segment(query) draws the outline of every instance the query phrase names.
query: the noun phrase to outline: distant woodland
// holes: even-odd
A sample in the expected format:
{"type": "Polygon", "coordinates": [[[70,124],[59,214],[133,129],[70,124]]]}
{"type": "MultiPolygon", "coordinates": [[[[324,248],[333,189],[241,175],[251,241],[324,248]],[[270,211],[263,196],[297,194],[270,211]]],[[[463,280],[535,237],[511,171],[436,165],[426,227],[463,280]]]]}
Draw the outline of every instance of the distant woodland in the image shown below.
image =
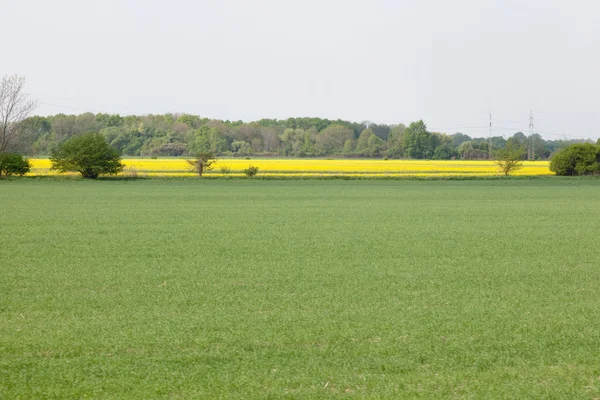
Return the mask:
{"type": "Polygon", "coordinates": [[[21,123],[20,141],[16,150],[27,155],[47,155],[56,146],[70,137],[89,132],[100,132],[112,146],[121,151],[124,156],[160,157],[167,156],[185,156],[201,152],[211,152],[218,156],[303,157],[351,157],[437,159],[488,159],[490,142],[494,150],[506,147],[507,140],[526,148],[529,144],[536,159],[547,159],[558,149],[584,140],[545,140],[536,133],[530,138],[519,131],[508,139],[502,137],[484,138],[475,138],[459,132],[452,135],[429,131],[423,121],[417,121],[410,124],[386,125],[358,123],[346,121],[315,118],[263,119],[255,122],[229,121],[215,120],[187,114],[173,114],[132,116],[85,113],[78,115],[32,116],[21,123]]]}

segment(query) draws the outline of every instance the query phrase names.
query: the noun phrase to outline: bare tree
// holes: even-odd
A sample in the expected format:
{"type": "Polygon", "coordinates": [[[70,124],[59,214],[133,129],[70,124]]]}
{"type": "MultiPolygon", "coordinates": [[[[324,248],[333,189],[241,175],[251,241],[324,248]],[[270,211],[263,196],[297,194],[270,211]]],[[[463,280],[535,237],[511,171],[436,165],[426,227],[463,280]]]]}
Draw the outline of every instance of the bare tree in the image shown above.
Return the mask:
{"type": "Polygon", "coordinates": [[[0,82],[0,153],[10,150],[19,139],[20,125],[37,106],[37,102],[28,98],[28,94],[23,92],[25,82],[25,78],[15,75],[9,76],[5,75],[0,82]]]}

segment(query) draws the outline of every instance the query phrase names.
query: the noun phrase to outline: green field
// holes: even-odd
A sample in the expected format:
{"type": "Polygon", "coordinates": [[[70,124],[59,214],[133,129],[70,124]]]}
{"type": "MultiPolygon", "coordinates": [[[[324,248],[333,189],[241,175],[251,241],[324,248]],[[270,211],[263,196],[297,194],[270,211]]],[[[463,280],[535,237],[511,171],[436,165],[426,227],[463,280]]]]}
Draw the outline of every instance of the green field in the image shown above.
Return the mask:
{"type": "Polygon", "coordinates": [[[394,181],[103,180],[98,182],[18,179],[0,183],[0,398],[316,398],[339,397],[398,398],[600,398],[600,180],[394,181]]]}

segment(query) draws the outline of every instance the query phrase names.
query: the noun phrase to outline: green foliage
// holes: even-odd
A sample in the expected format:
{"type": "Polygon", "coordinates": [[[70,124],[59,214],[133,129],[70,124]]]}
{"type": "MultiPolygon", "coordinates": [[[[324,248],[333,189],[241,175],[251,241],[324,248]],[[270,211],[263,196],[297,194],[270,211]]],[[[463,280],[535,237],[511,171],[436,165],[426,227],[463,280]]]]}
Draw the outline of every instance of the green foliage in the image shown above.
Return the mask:
{"type": "Polygon", "coordinates": [[[231,168],[227,166],[221,166],[220,168],[220,172],[223,174],[227,175],[227,174],[231,173],[231,168]]]}
{"type": "Polygon", "coordinates": [[[600,145],[587,144],[575,144],[561,150],[553,156],[550,165],[550,170],[561,176],[592,175],[596,175],[600,174],[600,145]]]}
{"type": "MultiPolygon", "coordinates": [[[[90,132],[101,132],[109,143],[123,154],[131,156],[164,156],[179,157],[200,152],[211,152],[216,155],[243,156],[254,154],[303,157],[343,155],[347,156],[380,157],[386,154],[391,158],[400,158],[404,157],[445,159],[449,157],[460,157],[464,159],[488,159],[487,138],[473,138],[458,132],[451,136],[428,131],[423,121],[413,122],[409,130],[404,124],[390,125],[357,123],[346,121],[315,118],[264,119],[254,122],[212,120],[192,115],[165,114],[121,117],[117,114],[98,114],[86,113],[78,115],[59,114],[47,117],[31,117],[23,122],[19,141],[15,151],[25,154],[49,154],[53,148],[71,137],[90,132]],[[470,142],[470,146],[459,149],[465,142],[470,142]]],[[[549,141],[536,134],[532,138],[536,158],[546,158],[558,149],[580,141],[549,141]]],[[[501,137],[492,137],[493,149],[504,148],[506,141],[501,137]]],[[[524,145],[528,139],[518,131],[511,139],[524,145]]]]}
{"type": "Polygon", "coordinates": [[[348,139],[353,139],[354,135],[352,130],[340,124],[334,124],[329,126],[318,134],[314,148],[322,155],[333,154],[342,150],[344,145],[348,139]]]}
{"type": "Polygon", "coordinates": [[[100,113],[95,116],[96,117],[96,121],[103,126],[108,127],[113,127],[120,126],[123,124],[124,120],[119,114],[112,114],[100,113]]]}
{"type": "Polygon", "coordinates": [[[480,160],[489,158],[488,145],[486,142],[480,141],[475,141],[471,140],[462,142],[458,147],[456,151],[461,159],[470,160],[480,160]]]}
{"type": "Polygon", "coordinates": [[[250,165],[249,167],[243,170],[243,173],[248,177],[252,177],[256,176],[259,170],[259,167],[254,166],[250,165]]]}
{"type": "Polygon", "coordinates": [[[51,152],[52,169],[62,172],[79,172],[85,178],[96,179],[99,175],[108,174],[116,174],[122,171],[124,167],[120,160],[120,152],[109,145],[100,133],[88,133],[68,139],[51,152]]]}
{"type": "Polygon", "coordinates": [[[21,154],[13,153],[0,153],[0,176],[23,175],[30,171],[30,164],[28,160],[24,158],[21,154]]]}
{"type": "Polygon", "coordinates": [[[202,176],[204,172],[209,171],[213,168],[212,166],[216,161],[212,152],[201,152],[196,155],[194,159],[190,159],[186,160],[190,166],[192,170],[196,172],[200,176],[202,176]]]}
{"type": "Polygon", "coordinates": [[[0,274],[2,281],[0,300],[0,399],[359,399],[588,399],[600,396],[598,343],[600,339],[599,260],[595,222],[600,220],[600,179],[559,179],[461,182],[368,181],[154,180],[86,182],[20,179],[0,182],[0,203],[7,212],[0,213],[0,274]]]}
{"type": "Polygon", "coordinates": [[[514,144],[510,140],[507,144],[506,148],[497,150],[495,153],[495,162],[499,167],[501,171],[507,176],[512,172],[516,171],[521,168],[523,164],[522,157],[525,152],[525,148],[523,146],[514,144]]]}
{"type": "Polygon", "coordinates": [[[251,146],[248,142],[239,140],[240,141],[233,141],[231,145],[231,148],[234,153],[238,155],[247,155],[252,154],[252,150],[251,146]]]}
{"type": "Polygon", "coordinates": [[[443,160],[449,160],[456,156],[457,154],[456,150],[454,148],[451,143],[447,142],[436,147],[432,158],[434,159],[443,160]]]}
{"type": "Polygon", "coordinates": [[[403,138],[403,146],[405,150],[405,153],[408,157],[416,159],[425,159],[433,157],[435,149],[439,143],[439,138],[435,135],[428,131],[424,122],[421,120],[416,122],[411,123],[404,133],[403,138]]]}

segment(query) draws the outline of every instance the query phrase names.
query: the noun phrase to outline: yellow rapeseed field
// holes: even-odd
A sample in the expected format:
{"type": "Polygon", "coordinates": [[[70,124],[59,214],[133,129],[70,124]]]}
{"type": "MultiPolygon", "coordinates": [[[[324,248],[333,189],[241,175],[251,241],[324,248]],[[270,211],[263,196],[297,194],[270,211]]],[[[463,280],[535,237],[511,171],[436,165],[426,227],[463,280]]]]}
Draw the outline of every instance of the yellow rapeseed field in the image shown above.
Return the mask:
{"type": "MultiPolygon", "coordinates": [[[[332,175],[365,176],[480,176],[501,175],[497,165],[492,161],[436,160],[387,160],[339,159],[218,159],[211,171],[205,173],[211,176],[222,176],[221,167],[230,168],[229,176],[241,176],[244,169],[251,165],[259,167],[259,175],[266,176],[325,176],[332,175]]],[[[185,159],[166,158],[162,159],[138,159],[123,159],[126,168],[122,175],[131,176],[194,176],[185,159]]],[[[551,175],[548,161],[524,162],[524,167],[513,175],[551,175]]],[[[50,160],[46,159],[31,159],[32,170],[28,175],[38,176],[43,175],[56,175],[57,171],[52,171],[50,160]]]]}

